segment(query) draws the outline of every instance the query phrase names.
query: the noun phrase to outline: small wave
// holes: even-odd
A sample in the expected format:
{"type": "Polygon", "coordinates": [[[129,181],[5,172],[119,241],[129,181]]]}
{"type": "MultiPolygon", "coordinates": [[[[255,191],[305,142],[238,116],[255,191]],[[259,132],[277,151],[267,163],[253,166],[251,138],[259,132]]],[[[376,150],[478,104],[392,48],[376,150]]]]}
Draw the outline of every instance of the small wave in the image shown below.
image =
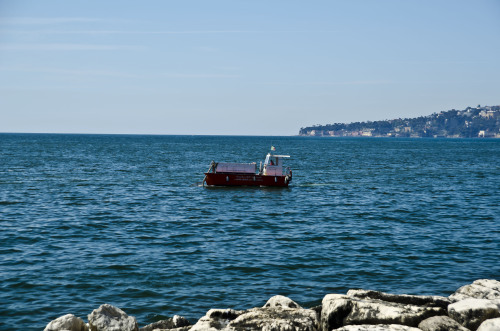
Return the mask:
{"type": "Polygon", "coordinates": [[[0,205],[11,205],[20,204],[23,202],[19,201],[0,201],[0,205]]]}
{"type": "Polygon", "coordinates": [[[137,266],[135,265],[124,265],[115,264],[104,267],[107,269],[116,270],[136,270],[137,268],[137,266]]]}
{"type": "Polygon", "coordinates": [[[106,258],[114,258],[118,257],[129,256],[134,255],[134,253],[124,252],[117,252],[115,253],[107,253],[101,254],[101,257],[106,258]]]}
{"type": "Polygon", "coordinates": [[[17,282],[10,285],[8,285],[8,287],[18,289],[34,289],[39,287],[39,285],[25,281],[19,281],[21,282],[17,282]]]}
{"type": "Polygon", "coordinates": [[[266,268],[261,267],[243,266],[228,266],[224,267],[224,270],[231,271],[239,271],[245,273],[253,274],[254,273],[261,273],[266,272],[269,270],[266,268]]]}
{"type": "Polygon", "coordinates": [[[19,249],[11,248],[7,249],[0,249],[0,253],[1,255],[5,254],[18,253],[22,253],[23,251],[19,249]]]}
{"type": "Polygon", "coordinates": [[[306,184],[301,184],[296,186],[303,187],[308,187],[325,186],[333,186],[340,185],[337,183],[304,183],[306,184]]]}

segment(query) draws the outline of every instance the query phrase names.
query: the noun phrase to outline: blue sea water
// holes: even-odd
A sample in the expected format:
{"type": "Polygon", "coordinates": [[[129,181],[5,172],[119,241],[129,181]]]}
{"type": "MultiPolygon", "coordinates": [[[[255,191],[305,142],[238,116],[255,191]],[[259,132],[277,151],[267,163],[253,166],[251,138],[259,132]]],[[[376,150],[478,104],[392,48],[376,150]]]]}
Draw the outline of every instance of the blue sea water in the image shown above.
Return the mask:
{"type": "Polygon", "coordinates": [[[272,137],[93,135],[0,134],[0,329],[42,329],[53,319],[70,312],[87,320],[87,314],[104,303],[111,303],[137,318],[140,326],[178,314],[195,321],[211,308],[244,309],[262,305],[274,294],[286,295],[304,306],[315,306],[327,293],[344,293],[350,288],[374,289],[393,293],[449,295],[459,287],[479,278],[500,278],[500,140],[432,139],[403,139],[272,137]],[[211,161],[250,162],[263,160],[272,143],[278,152],[291,155],[288,165],[293,169],[294,178],[290,188],[205,188],[198,185],[211,161]]]}

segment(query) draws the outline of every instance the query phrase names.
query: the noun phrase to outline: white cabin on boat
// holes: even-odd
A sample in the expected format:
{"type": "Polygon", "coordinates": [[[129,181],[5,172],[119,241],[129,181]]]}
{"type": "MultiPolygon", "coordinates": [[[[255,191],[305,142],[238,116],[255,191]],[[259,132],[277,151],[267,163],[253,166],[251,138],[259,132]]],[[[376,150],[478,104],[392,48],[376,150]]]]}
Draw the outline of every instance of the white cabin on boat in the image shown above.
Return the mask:
{"type": "Polygon", "coordinates": [[[283,167],[283,158],[290,158],[290,156],[288,155],[273,155],[269,153],[268,153],[264,162],[263,175],[268,176],[281,176],[285,175],[283,167]]]}
{"type": "Polygon", "coordinates": [[[219,162],[221,163],[217,163],[216,167],[215,172],[221,173],[236,173],[255,174],[256,172],[257,167],[256,163],[247,163],[249,164],[241,163],[225,163],[219,162]]]}

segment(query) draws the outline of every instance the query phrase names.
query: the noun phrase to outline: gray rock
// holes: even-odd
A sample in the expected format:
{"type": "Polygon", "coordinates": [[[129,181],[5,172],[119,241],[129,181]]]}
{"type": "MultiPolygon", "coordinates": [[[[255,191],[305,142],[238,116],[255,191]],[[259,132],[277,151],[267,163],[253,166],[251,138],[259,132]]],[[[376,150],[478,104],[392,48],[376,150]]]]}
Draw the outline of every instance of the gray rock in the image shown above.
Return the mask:
{"type": "Polygon", "coordinates": [[[424,331],[470,331],[451,318],[447,316],[435,316],[427,319],[421,322],[418,326],[418,328],[424,331]]]}
{"type": "Polygon", "coordinates": [[[137,322],[135,317],[129,316],[122,310],[118,308],[108,304],[103,304],[97,309],[88,315],[89,325],[91,331],[137,331],[139,330],[137,322]]]}
{"type": "Polygon", "coordinates": [[[176,328],[170,329],[156,328],[151,331],[188,331],[190,330],[192,326],[185,326],[183,327],[176,328]]]}
{"type": "Polygon", "coordinates": [[[88,327],[82,319],[72,314],[68,314],[60,317],[50,322],[43,331],[60,331],[64,330],[75,331],[88,331],[88,327]]]}
{"type": "Polygon", "coordinates": [[[261,308],[255,308],[244,311],[238,311],[230,309],[212,309],[191,328],[190,331],[214,331],[218,330],[231,331],[254,330],[283,331],[301,330],[302,331],[317,331],[319,327],[319,322],[316,312],[310,309],[296,308],[270,307],[265,307],[261,308]]]}
{"type": "Polygon", "coordinates": [[[452,302],[455,302],[470,298],[483,299],[500,299],[500,281],[495,280],[491,279],[480,279],[475,281],[471,284],[460,287],[455,293],[449,296],[452,302]]]}
{"type": "Polygon", "coordinates": [[[322,302],[321,323],[323,331],[327,331],[344,326],[351,325],[374,324],[398,324],[415,327],[423,320],[432,316],[445,315],[446,311],[439,307],[425,307],[406,304],[401,304],[372,299],[360,299],[344,295],[332,294],[325,296],[322,302]]]}
{"type": "Polygon", "coordinates": [[[186,319],[185,318],[178,315],[174,315],[173,317],[166,320],[163,320],[150,324],[139,329],[139,331],[151,331],[159,329],[163,330],[167,330],[190,326],[190,322],[186,319]]]}
{"type": "Polygon", "coordinates": [[[344,295],[336,294],[329,294],[324,297],[322,301],[321,320],[321,329],[324,331],[329,331],[341,327],[345,324],[344,319],[351,313],[353,304],[351,298],[344,295]]]}
{"type": "Polygon", "coordinates": [[[198,322],[189,330],[194,331],[210,331],[221,330],[225,328],[230,322],[234,320],[245,312],[231,309],[212,309],[207,312],[205,316],[198,320],[198,322]]]}
{"type": "Polygon", "coordinates": [[[495,319],[490,319],[486,320],[482,323],[481,324],[477,330],[478,331],[496,331],[500,330],[500,318],[493,318],[495,319]]]}
{"type": "Polygon", "coordinates": [[[321,321],[321,315],[322,307],[320,304],[319,306],[315,306],[308,309],[315,311],[317,320],[320,321],[321,321]]]}
{"type": "Polygon", "coordinates": [[[310,309],[294,308],[285,308],[277,307],[275,308],[256,308],[249,310],[232,321],[230,322],[225,330],[231,331],[254,330],[281,331],[292,331],[296,330],[305,331],[317,331],[319,328],[319,321],[316,312],[310,309]]]}
{"type": "Polygon", "coordinates": [[[466,299],[454,303],[448,306],[448,315],[459,323],[473,331],[477,329],[482,322],[488,319],[500,317],[500,311],[498,306],[499,300],[475,299],[466,299]]]}
{"type": "Polygon", "coordinates": [[[271,297],[263,307],[266,308],[282,307],[285,308],[302,308],[295,302],[289,298],[281,295],[278,295],[271,297]]]}
{"type": "Polygon", "coordinates": [[[381,324],[379,325],[355,325],[345,326],[337,329],[334,331],[421,331],[420,329],[412,327],[396,324],[381,324]]]}
{"type": "Polygon", "coordinates": [[[173,322],[176,327],[181,327],[190,326],[190,322],[185,318],[181,316],[177,315],[174,315],[172,319],[173,322]]]}
{"type": "Polygon", "coordinates": [[[373,299],[382,300],[388,302],[392,302],[402,304],[407,304],[419,306],[436,307],[440,307],[446,309],[451,302],[449,298],[438,296],[427,296],[407,295],[403,295],[391,294],[377,291],[369,290],[355,289],[357,290],[352,289],[347,292],[347,296],[362,299],[373,299]]]}

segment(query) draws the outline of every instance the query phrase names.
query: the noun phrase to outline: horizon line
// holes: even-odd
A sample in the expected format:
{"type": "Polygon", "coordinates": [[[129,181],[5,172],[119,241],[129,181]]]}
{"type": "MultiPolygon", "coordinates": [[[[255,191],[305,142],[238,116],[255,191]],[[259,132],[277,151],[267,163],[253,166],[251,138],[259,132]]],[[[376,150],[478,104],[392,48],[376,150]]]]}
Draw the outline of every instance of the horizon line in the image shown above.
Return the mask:
{"type": "Polygon", "coordinates": [[[289,137],[300,136],[299,134],[295,135],[256,135],[248,134],[250,135],[238,134],[178,134],[156,133],[93,133],[71,132],[12,132],[0,131],[0,134],[38,134],[43,135],[41,134],[52,135],[136,135],[159,136],[224,136],[247,137],[289,137]]]}

